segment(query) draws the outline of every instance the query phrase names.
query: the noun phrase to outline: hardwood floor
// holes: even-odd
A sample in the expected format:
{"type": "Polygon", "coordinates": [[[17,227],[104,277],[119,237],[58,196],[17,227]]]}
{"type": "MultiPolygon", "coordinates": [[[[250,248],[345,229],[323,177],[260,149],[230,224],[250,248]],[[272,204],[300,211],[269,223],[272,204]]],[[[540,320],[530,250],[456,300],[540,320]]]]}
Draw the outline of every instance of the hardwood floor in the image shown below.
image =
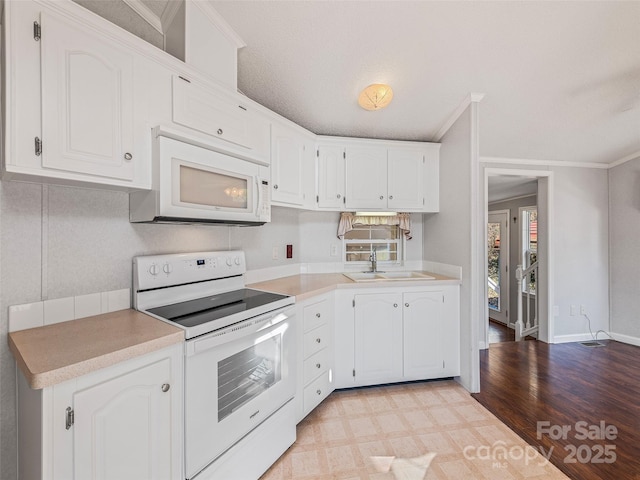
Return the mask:
{"type": "Polygon", "coordinates": [[[605,347],[589,348],[577,343],[551,345],[536,341],[498,343],[481,352],[481,392],[473,396],[529,444],[546,452],[552,449],[551,461],[569,477],[578,480],[602,479],[621,480],[640,480],[640,348],[613,341],[601,341],[605,347]],[[597,434],[608,433],[609,438],[582,438],[585,430],[597,434]],[[547,422],[547,430],[538,427],[538,422],[547,422]],[[608,459],[616,459],[611,463],[600,463],[608,459]],[[560,431],[563,427],[565,431],[564,439],[560,431]]]}
{"type": "Polygon", "coordinates": [[[490,344],[507,342],[511,341],[515,341],[515,331],[504,324],[500,322],[490,319],[489,322],[489,330],[488,335],[490,344]]]}

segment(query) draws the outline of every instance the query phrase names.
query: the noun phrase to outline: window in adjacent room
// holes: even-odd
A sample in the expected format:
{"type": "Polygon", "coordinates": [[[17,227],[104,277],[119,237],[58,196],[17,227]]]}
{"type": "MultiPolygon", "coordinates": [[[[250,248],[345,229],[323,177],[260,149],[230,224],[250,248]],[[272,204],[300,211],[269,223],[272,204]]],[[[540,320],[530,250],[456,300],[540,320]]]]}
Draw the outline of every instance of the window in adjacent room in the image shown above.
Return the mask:
{"type": "MultiPolygon", "coordinates": [[[[521,256],[523,269],[526,269],[537,261],[538,230],[537,211],[537,206],[520,207],[520,216],[522,229],[521,234],[521,256]]],[[[536,289],[536,280],[535,275],[531,275],[528,282],[523,283],[523,291],[531,293],[535,293],[536,289]]]]}

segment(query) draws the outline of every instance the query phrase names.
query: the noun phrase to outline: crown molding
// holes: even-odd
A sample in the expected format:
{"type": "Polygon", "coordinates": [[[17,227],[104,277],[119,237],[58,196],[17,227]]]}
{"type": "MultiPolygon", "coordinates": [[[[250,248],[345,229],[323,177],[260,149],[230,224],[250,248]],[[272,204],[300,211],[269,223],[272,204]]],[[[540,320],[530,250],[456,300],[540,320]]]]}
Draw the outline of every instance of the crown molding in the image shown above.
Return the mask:
{"type": "Polygon", "coordinates": [[[543,166],[566,167],[583,168],[606,169],[610,168],[611,164],[601,163],[573,162],[565,161],[544,160],[534,159],[507,158],[503,157],[490,157],[480,156],[480,163],[495,163],[502,164],[525,165],[543,166]]]}
{"type": "Polygon", "coordinates": [[[640,150],[639,150],[617,160],[609,164],[609,168],[613,168],[620,165],[637,158],[640,158],[640,150]]]}
{"type": "Polygon", "coordinates": [[[445,122],[436,134],[433,140],[435,142],[440,142],[443,137],[460,116],[467,108],[471,103],[475,103],[479,102],[484,98],[485,94],[483,93],[476,93],[472,92],[467,95],[454,111],[450,117],[445,122]]]}
{"type": "MultiPolygon", "coordinates": [[[[144,20],[151,26],[161,34],[164,34],[163,28],[163,24],[160,18],[155,14],[140,0],[122,0],[127,5],[139,15],[144,20]]],[[[180,2],[172,2],[170,1],[168,5],[170,5],[174,3],[178,4],[180,2]]],[[[167,6],[165,10],[169,7],[167,6]]]]}

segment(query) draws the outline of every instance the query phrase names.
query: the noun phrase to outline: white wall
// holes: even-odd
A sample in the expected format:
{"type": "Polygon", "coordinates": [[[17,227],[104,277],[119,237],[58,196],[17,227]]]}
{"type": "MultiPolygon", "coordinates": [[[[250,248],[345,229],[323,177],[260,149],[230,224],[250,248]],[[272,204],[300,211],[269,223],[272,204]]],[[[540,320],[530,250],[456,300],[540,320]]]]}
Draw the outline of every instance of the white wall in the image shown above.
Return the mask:
{"type": "Polygon", "coordinates": [[[640,261],[640,157],[609,170],[609,182],[610,202],[609,206],[610,224],[610,273],[611,277],[610,286],[611,307],[610,305],[611,331],[631,338],[636,344],[640,344],[640,297],[639,293],[640,261]]]}
{"type": "Polygon", "coordinates": [[[477,183],[477,178],[472,178],[472,154],[473,140],[472,135],[473,125],[472,104],[460,116],[441,141],[440,158],[440,212],[436,214],[425,214],[423,221],[423,259],[448,264],[462,266],[462,282],[460,294],[461,348],[461,383],[468,389],[473,391],[474,375],[480,375],[473,371],[474,354],[477,358],[477,347],[472,320],[478,321],[472,313],[472,297],[475,293],[472,289],[472,238],[475,234],[472,230],[472,182],[477,183]]]}

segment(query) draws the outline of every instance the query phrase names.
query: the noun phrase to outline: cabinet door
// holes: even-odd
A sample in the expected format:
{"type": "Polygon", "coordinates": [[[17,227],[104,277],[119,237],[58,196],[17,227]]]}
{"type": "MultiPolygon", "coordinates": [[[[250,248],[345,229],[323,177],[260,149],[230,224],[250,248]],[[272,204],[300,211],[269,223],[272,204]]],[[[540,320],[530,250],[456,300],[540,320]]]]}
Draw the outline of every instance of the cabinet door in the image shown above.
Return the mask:
{"type": "Polygon", "coordinates": [[[168,479],[172,478],[171,405],[171,393],[163,391],[162,385],[169,382],[171,375],[171,363],[168,358],[139,369],[77,392],[73,396],[75,417],[74,434],[75,479],[168,479]]]}
{"type": "Polygon", "coordinates": [[[306,146],[303,138],[296,131],[277,124],[272,124],[272,153],[271,166],[272,202],[299,205],[304,203],[303,180],[303,168],[306,146]]]}
{"type": "Polygon", "coordinates": [[[320,145],[318,159],[318,207],[323,208],[340,209],[344,208],[345,190],[345,146],[340,146],[320,145]]]}
{"type": "Polygon", "coordinates": [[[131,53],[117,47],[76,24],[71,25],[55,16],[42,12],[41,17],[43,35],[41,40],[42,98],[42,140],[43,144],[42,165],[46,168],[131,180],[134,174],[133,159],[134,146],[133,117],[133,58],[131,53]]]}
{"type": "Polygon", "coordinates": [[[423,186],[423,177],[424,155],[421,150],[414,149],[392,148],[388,150],[388,161],[387,165],[388,181],[388,197],[387,206],[390,209],[401,210],[409,210],[422,209],[424,201],[423,186]]]}
{"type": "Polygon", "coordinates": [[[404,357],[403,362],[405,379],[413,379],[436,378],[441,375],[444,369],[442,348],[444,340],[442,330],[443,291],[429,291],[427,292],[405,293],[403,297],[404,357]]]}
{"type": "Polygon", "coordinates": [[[243,154],[248,157],[268,163],[270,154],[270,126],[268,121],[252,110],[251,106],[230,95],[225,95],[216,91],[214,86],[193,83],[178,76],[174,76],[172,85],[173,99],[173,122],[226,142],[229,148],[236,146],[242,147],[243,154]]]}
{"type": "Polygon", "coordinates": [[[357,147],[347,147],[346,156],[346,208],[351,209],[387,209],[387,148],[378,146],[364,147],[357,147]]]}
{"type": "Polygon", "coordinates": [[[373,384],[399,380],[402,376],[402,295],[394,293],[372,295],[355,295],[355,378],[356,384],[373,384]]]}

